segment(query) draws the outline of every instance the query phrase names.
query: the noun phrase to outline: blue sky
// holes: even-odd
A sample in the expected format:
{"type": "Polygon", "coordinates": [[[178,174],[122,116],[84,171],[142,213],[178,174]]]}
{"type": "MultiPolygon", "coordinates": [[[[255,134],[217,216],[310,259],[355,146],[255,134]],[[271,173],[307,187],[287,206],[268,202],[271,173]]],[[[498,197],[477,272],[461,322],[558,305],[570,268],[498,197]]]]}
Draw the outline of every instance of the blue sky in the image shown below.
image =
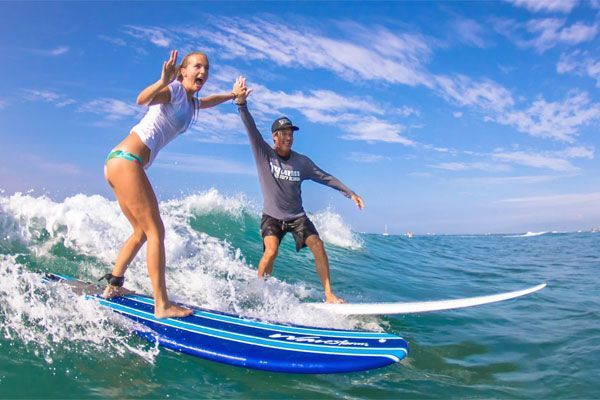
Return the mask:
{"type": "MultiPolygon", "coordinates": [[[[305,207],[309,212],[331,207],[358,231],[381,232],[386,223],[390,232],[482,233],[588,229],[600,225],[600,167],[596,155],[600,117],[600,3],[596,1],[515,0],[506,2],[394,3],[359,2],[145,3],[0,3],[0,139],[4,151],[0,163],[0,186],[6,195],[19,191],[60,199],[78,193],[112,196],[102,177],[103,161],[108,151],[125,136],[145,111],[134,103],[139,91],[159,78],[161,64],[171,49],[206,51],[211,63],[211,75],[201,94],[229,91],[236,75],[245,75],[254,91],[249,106],[267,140],[271,121],[284,113],[300,127],[293,149],[307,155],[362,196],[368,206],[361,213],[338,192],[309,181],[303,184],[305,207]]],[[[246,137],[234,106],[229,103],[199,113],[198,124],[163,150],[148,173],[160,200],[215,188],[225,194],[244,193],[252,202],[261,203],[260,191],[246,137]]]]}

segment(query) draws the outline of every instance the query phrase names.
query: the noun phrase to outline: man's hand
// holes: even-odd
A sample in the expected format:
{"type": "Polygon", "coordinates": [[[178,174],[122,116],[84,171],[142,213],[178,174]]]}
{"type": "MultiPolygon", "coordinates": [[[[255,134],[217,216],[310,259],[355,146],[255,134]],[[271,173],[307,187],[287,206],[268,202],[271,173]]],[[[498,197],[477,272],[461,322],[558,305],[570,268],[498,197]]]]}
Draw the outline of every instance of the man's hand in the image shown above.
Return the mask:
{"type": "Polygon", "coordinates": [[[362,210],[364,207],[364,203],[363,199],[359,196],[355,194],[354,193],[351,197],[351,199],[358,207],[358,208],[362,210]]]}

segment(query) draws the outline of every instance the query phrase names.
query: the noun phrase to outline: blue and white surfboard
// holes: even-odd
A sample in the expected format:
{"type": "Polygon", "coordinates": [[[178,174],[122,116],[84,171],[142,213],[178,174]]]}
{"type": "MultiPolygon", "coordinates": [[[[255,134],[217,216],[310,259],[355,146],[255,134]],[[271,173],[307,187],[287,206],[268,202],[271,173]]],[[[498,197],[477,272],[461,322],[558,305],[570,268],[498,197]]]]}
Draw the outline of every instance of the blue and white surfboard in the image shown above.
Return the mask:
{"type": "MultiPolygon", "coordinates": [[[[407,341],[395,335],[384,333],[327,329],[253,321],[238,316],[191,307],[195,311],[190,317],[180,318],[156,319],[154,315],[154,300],[148,296],[129,295],[111,299],[103,299],[97,294],[86,294],[92,299],[122,315],[148,327],[152,332],[135,332],[143,338],[174,350],[210,360],[243,367],[277,372],[298,373],[333,373],[358,371],[382,367],[398,362],[407,356],[408,350],[407,341]]],[[[64,282],[81,289],[98,287],[71,277],[52,274],[45,274],[46,281],[64,282]]]]}

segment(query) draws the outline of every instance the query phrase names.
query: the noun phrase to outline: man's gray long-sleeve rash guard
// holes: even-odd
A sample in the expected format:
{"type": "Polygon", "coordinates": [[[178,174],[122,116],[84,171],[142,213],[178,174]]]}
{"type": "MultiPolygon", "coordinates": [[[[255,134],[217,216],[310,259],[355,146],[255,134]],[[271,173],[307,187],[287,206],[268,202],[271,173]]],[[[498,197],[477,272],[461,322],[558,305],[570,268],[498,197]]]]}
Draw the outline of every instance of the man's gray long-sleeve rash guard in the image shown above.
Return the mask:
{"type": "Polygon", "coordinates": [[[311,159],[302,154],[292,151],[290,157],[286,160],[278,156],[275,151],[264,139],[256,127],[254,120],[248,110],[247,105],[239,105],[238,109],[247,132],[255,160],[264,201],[263,213],[280,220],[286,221],[298,218],[305,214],[302,204],[301,191],[301,184],[303,180],[309,179],[338,190],[347,197],[351,197],[355,193],[333,176],[320,169],[311,159]]]}

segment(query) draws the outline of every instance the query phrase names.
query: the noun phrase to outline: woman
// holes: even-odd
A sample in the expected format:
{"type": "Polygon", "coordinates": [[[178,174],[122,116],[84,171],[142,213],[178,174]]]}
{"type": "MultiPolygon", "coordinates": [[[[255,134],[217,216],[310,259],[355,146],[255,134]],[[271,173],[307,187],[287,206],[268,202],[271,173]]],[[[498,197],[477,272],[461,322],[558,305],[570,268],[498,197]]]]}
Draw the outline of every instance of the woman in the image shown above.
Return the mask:
{"type": "Polygon", "coordinates": [[[121,249],[111,274],[104,275],[109,284],[103,294],[105,298],[120,296],[129,292],[123,285],[125,271],[143,244],[147,242],[147,266],[152,285],[155,304],[155,314],[156,318],[183,317],[190,315],[192,311],[171,303],[168,298],[165,279],[165,268],[164,227],[159,212],[158,201],[144,170],[150,166],[161,148],[188,128],[198,109],[212,107],[242,95],[246,91],[239,78],[235,83],[231,93],[217,94],[199,99],[194,97],[204,85],[209,75],[209,64],[207,56],[200,52],[191,53],[185,56],[180,66],[176,66],[178,51],[171,51],[169,60],[163,62],[161,79],[142,90],[137,99],[137,104],[150,106],[148,112],[138,124],[132,128],[130,134],[109,153],[105,165],[105,178],[112,189],[123,212],[131,224],[134,230],[121,249]]]}

